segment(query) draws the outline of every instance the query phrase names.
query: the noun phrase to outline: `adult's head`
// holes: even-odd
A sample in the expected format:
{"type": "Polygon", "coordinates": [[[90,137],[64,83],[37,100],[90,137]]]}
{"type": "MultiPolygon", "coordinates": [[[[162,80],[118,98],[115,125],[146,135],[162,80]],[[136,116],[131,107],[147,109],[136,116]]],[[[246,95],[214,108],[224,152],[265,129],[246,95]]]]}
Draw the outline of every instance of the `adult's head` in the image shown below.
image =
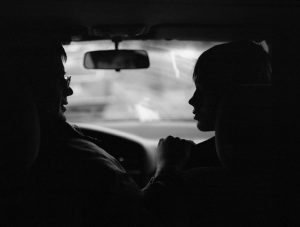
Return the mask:
{"type": "Polygon", "coordinates": [[[226,91],[237,85],[266,84],[270,83],[271,67],[269,56],[260,45],[250,41],[239,41],[217,45],[204,52],[197,60],[194,70],[193,78],[196,88],[196,90],[189,102],[194,108],[195,120],[198,121],[197,127],[202,131],[211,131],[215,130],[215,125],[217,109],[220,100],[226,91]]]}
{"type": "Polygon", "coordinates": [[[43,37],[39,36],[28,35],[21,37],[16,41],[11,42],[9,51],[10,61],[10,67],[7,69],[27,79],[30,88],[31,88],[41,119],[54,120],[65,120],[64,112],[66,111],[65,105],[67,104],[67,96],[72,95],[73,91],[69,86],[69,82],[65,77],[65,72],[63,63],[67,57],[65,52],[61,43],[53,39],[43,37]]]}

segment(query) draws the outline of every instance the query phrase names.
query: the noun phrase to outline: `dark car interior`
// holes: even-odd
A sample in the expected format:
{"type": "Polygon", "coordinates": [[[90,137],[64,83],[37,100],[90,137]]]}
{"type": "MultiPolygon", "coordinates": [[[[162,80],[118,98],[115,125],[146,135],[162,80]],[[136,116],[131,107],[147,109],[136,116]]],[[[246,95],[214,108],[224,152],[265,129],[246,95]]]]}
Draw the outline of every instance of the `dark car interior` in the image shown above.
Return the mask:
{"type": "MultiPolygon", "coordinates": [[[[215,0],[211,1],[205,0],[126,0],[94,1],[68,0],[64,1],[48,0],[43,2],[35,1],[15,1],[2,5],[0,18],[2,46],[7,37],[22,37],[22,34],[41,34],[55,37],[68,46],[72,42],[85,42],[99,40],[112,40],[115,44],[115,51],[123,40],[181,40],[217,42],[225,42],[237,40],[252,40],[265,45],[272,58],[272,85],[266,86],[240,87],[225,98],[224,105],[230,104],[219,118],[219,127],[227,132],[224,141],[233,141],[232,151],[242,150],[246,153],[223,153],[229,157],[220,157],[213,152],[192,153],[190,160],[185,168],[187,175],[188,193],[188,210],[191,215],[190,226],[224,226],[232,220],[236,221],[235,226],[296,226],[298,193],[296,183],[298,166],[295,152],[299,139],[297,133],[293,133],[298,119],[299,71],[300,5],[298,1],[279,1],[265,0],[261,1],[215,0]],[[212,202],[210,207],[199,207],[199,193],[202,184],[209,185],[205,199],[212,202]],[[221,162],[233,167],[233,174],[229,176],[220,171],[221,162]],[[245,179],[243,173],[246,168],[251,169],[251,174],[245,179]],[[234,133],[241,129],[247,133],[241,135],[234,133]],[[207,170],[199,175],[199,168],[207,170]],[[231,160],[231,154],[236,158],[231,160]]],[[[23,85],[18,83],[13,89],[6,85],[16,82],[12,77],[1,75],[2,83],[1,95],[3,99],[1,110],[1,122],[2,126],[0,163],[1,171],[1,216],[4,226],[14,226],[26,219],[18,209],[19,203],[24,199],[19,189],[19,173],[29,169],[38,155],[39,135],[36,112],[23,85]],[[16,94],[14,89],[23,90],[16,94]],[[16,137],[19,143],[12,143],[16,137]]],[[[82,132],[95,139],[96,143],[119,161],[140,187],[145,186],[155,171],[155,144],[136,136],[116,130],[82,124],[77,124],[82,132]]],[[[120,53],[90,53],[89,57],[95,61],[82,63],[88,68],[100,69],[106,66],[100,62],[101,57],[114,57],[120,53]]],[[[127,62],[122,65],[107,66],[116,71],[124,67],[145,68],[149,67],[148,58],[129,51],[126,55],[132,58],[138,56],[141,60],[138,65],[132,66],[127,62]]],[[[214,140],[210,140],[197,145],[205,148],[215,146],[214,140]]]]}

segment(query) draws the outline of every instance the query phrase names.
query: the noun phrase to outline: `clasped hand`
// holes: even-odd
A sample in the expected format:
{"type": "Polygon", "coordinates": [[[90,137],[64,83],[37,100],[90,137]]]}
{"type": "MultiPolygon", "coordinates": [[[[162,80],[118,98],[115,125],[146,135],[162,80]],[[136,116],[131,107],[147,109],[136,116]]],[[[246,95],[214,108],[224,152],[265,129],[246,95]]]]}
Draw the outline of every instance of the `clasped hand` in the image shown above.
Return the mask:
{"type": "Polygon", "coordinates": [[[157,165],[156,172],[156,176],[162,172],[167,171],[178,171],[182,170],[182,169],[188,160],[190,156],[192,148],[196,144],[192,141],[178,138],[179,137],[168,136],[168,137],[160,139],[156,150],[156,161],[157,165]]]}

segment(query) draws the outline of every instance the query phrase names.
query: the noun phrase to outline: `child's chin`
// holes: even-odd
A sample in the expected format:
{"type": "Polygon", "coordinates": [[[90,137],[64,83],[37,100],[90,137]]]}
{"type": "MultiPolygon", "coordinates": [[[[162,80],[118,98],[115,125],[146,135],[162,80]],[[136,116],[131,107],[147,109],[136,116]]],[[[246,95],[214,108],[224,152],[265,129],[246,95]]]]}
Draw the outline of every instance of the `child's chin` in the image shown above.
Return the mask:
{"type": "Polygon", "coordinates": [[[210,131],[214,131],[215,129],[212,125],[204,124],[199,121],[197,123],[197,128],[201,131],[206,132],[210,131]]]}

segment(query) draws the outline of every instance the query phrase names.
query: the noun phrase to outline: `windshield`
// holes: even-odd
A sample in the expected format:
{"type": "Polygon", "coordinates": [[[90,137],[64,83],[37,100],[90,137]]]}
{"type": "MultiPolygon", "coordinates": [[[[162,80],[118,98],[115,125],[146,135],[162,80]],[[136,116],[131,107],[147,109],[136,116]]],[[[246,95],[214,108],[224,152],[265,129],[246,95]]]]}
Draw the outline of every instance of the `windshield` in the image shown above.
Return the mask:
{"type": "MultiPolygon", "coordinates": [[[[95,50],[101,50],[114,49],[114,43],[110,41],[107,40],[103,41],[74,42],[69,45],[64,46],[68,57],[65,67],[68,76],[72,76],[71,86],[74,92],[72,96],[68,98],[69,102],[67,114],[68,121],[95,124],[117,128],[121,125],[128,124],[142,125],[146,124],[159,125],[174,123],[177,125],[191,125],[192,131],[199,134],[196,128],[192,112],[193,108],[187,103],[195,90],[192,78],[193,69],[196,61],[200,54],[207,49],[216,44],[211,42],[189,41],[124,41],[119,44],[119,49],[142,49],[147,51],[150,59],[150,67],[146,69],[122,70],[118,72],[114,70],[90,70],[83,68],[83,57],[85,52],[95,50]]],[[[136,134],[141,134],[141,132],[133,132],[136,134]]]]}

